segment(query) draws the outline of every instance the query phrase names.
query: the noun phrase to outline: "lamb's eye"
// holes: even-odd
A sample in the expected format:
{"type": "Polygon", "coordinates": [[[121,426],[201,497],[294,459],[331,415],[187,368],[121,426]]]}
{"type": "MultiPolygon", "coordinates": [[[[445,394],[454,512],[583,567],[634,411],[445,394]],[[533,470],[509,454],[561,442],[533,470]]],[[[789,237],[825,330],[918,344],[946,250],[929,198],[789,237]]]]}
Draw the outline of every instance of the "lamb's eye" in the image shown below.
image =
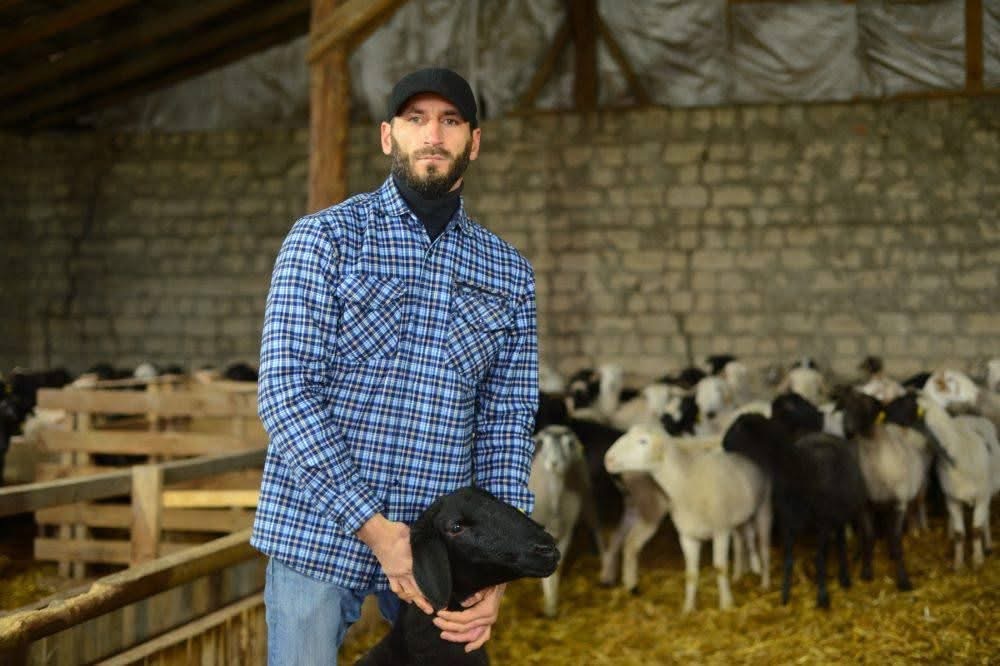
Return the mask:
{"type": "Polygon", "coordinates": [[[449,534],[453,535],[457,535],[461,533],[464,529],[463,525],[457,521],[453,521],[448,527],[449,534]]]}

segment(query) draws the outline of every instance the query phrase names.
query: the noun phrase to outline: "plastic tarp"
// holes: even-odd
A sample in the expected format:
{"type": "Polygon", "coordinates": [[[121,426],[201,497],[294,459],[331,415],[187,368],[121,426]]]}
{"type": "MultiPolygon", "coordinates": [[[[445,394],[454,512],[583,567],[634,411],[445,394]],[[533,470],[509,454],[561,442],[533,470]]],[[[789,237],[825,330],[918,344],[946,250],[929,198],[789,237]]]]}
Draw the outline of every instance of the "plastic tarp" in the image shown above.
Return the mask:
{"type": "MultiPolygon", "coordinates": [[[[965,2],[961,0],[910,3],[864,0],[852,4],[834,0],[795,3],[779,2],[728,3],[724,0],[647,0],[640,2],[597,1],[599,14],[626,55],[647,94],[659,105],[680,106],[846,100],[932,90],[963,90],[965,83],[965,2]]],[[[382,119],[390,86],[404,73],[422,66],[449,66],[466,75],[480,100],[482,118],[496,118],[515,108],[565,19],[563,0],[410,0],[351,54],[352,112],[355,120],[382,119]]],[[[303,37],[215,71],[84,119],[98,126],[122,129],[199,130],[308,125],[308,39],[303,37]]],[[[573,107],[573,47],[570,43],[535,102],[537,109],[568,109],[573,107]]],[[[627,106],[636,100],[604,41],[598,41],[599,102],[604,106],[627,106]]],[[[1000,88],[1000,0],[983,0],[984,87],[1000,88]]]]}

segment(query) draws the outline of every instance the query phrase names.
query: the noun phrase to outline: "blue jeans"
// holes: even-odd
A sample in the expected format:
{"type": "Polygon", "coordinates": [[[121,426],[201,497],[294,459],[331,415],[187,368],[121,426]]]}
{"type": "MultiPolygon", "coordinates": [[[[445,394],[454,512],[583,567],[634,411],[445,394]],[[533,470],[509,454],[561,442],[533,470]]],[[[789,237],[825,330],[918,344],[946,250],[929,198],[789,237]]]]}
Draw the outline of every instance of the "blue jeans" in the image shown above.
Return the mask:
{"type": "Polygon", "coordinates": [[[348,627],[359,619],[363,601],[368,594],[376,594],[381,615],[391,622],[396,618],[401,602],[391,590],[376,592],[372,590],[350,590],[303,575],[270,557],[266,568],[265,599],[269,666],[336,666],[337,654],[348,627]]]}

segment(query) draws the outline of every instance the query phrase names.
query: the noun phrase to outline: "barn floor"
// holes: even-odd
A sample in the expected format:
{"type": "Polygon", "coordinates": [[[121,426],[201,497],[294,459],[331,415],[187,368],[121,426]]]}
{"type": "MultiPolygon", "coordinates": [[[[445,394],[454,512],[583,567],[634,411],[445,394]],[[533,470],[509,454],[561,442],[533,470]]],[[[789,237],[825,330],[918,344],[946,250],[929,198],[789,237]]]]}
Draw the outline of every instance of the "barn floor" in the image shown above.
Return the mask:
{"type": "MultiPolygon", "coordinates": [[[[812,560],[808,546],[797,548],[796,576],[789,606],[780,606],[780,565],[777,548],[772,548],[772,590],[761,592],[756,575],[747,576],[733,585],[736,608],[720,612],[708,546],[703,551],[697,611],[685,617],[679,613],[683,597],[683,559],[673,530],[667,523],[642,552],[639,596],[631,596],[621,588],[605,589],[595,585],[599,566],[597,556],[582,553],[572,561],[562,580],[559,618],[547,621],[541,614],[541,590],[537,581],[518,581],[509,586],[494,635],[487,645],[493,664],[500,666],[531,664],[586,666],[602,664],[629,665],[712,663],[898,664],[921,663],[978,664],[1000,663],[1000,552],[994,552],[981,570],[952,573],[944,517],[932,515],[930,532],[906,537],[904,546],[909,573],[916,589],[907,593],[896,592],[884,542],[877,543],[874,582],[854,581],[853,588],[843,591],[833,579],[830,587],[832,610],[815,610],[815,587],[811,584],[812,560]]],[[[350,664],[382,635],[382,628],[358,636],[343,648],[341,663],[350,664]]],[[[1000,538],[1000,518],[993,511],[993,534],[1000,538]]],[[[836,573],[833,558],[827,570],[836,573]]],[[[570,554],[579,552],[579,539],[570,554]]]]}

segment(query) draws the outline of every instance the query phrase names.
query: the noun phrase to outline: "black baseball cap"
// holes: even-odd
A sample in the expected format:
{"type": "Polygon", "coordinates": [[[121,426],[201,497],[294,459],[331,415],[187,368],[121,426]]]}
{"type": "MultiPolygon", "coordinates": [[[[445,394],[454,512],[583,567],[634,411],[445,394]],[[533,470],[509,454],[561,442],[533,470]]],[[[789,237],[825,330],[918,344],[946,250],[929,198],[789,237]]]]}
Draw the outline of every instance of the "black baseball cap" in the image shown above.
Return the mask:
{"type": "Polygon", "coordinates": [[[406,101],[415,95],[428,92],[437,94],[451,102],[473,129],[478,128],[477,107],[475,97],[469,84],[464,78],[452,70],[445,68],[425,68],[411,73],[400,79],[393,88],[389,98],[386,120],[391,121],[406,101]]]}

